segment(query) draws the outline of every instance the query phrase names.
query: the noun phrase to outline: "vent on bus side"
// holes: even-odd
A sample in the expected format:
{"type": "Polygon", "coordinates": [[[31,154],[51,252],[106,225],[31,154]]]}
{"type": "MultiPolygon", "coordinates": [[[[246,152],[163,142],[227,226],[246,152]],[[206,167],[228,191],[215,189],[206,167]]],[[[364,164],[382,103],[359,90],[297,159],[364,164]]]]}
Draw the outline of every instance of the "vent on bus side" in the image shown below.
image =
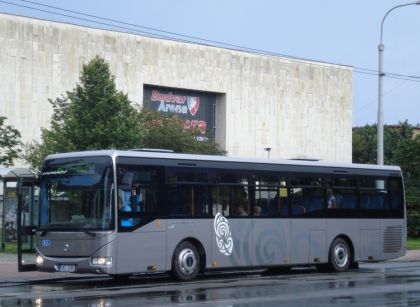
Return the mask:
{"type": "Polygon", "coordinates": [[[383,252],[386,253],[399,252],[402,248],[402,240],[403,242],[402,233],[402,226],[400,225],[398,226],[389,226],[385,228],[383,239],[384,244],[383,247],[383,252]]]}

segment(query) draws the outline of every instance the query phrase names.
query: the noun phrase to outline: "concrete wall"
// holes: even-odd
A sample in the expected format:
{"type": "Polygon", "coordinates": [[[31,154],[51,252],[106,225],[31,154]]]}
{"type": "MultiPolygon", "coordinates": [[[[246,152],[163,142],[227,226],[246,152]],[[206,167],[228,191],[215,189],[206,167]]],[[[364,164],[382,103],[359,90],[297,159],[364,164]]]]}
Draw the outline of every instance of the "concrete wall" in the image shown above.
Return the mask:
{"type": "Polygon", "coordinates": [[[142,105],[144,84],[163,86],[219,93],[217,101],[216,140],[233,156],[266,157],[265,147],[272,147],[271,158],[288,158],[305,157],[333,161],[351,162],[351,115],[352,69],[346,66],[265,56],[200,45],[182,43],[35,19],[0,14],[0,114],[8,117],[8,122],[20,130],[24,141],[40,140],[40,127],[47,127],[52,111],[47,99],[54,99],[75,86],[82,65],[98,54],[106,59],[116,77],[117,87],[126,93],[135,104],[142,105]]]}

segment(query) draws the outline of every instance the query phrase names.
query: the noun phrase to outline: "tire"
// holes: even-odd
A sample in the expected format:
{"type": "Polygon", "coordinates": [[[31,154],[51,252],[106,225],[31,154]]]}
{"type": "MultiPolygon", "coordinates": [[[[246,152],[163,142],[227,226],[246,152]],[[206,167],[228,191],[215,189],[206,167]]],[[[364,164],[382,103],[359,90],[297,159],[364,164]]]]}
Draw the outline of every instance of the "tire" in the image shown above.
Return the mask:
{"type": "Polygon", "coordinates": [[[336,238],[332,243],[329,252],[329,268],[334,272],[342,272],[348,270],[349,267],[352,260],[351,253],[348,243],[344,239],[340,238],[336,238]]]}
{"type": "Polygon", "coordinates": [[[174,252],[172,260],[172,274],[177,280],[182,281],[189,281],[194,279],[198,273],[200,268],[200,258],[197,249],[193,244],[188,241],[184,241],[178,245],[174,252]]]}

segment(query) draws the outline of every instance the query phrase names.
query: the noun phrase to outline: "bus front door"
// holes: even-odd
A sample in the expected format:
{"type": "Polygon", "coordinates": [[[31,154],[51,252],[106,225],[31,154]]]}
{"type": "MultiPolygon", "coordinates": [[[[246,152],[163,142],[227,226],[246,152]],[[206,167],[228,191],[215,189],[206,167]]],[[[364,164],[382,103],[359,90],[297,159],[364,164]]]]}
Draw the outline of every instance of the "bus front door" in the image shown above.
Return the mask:
{"type": "Polygon", "coordinates": [[[17,187],[17,201],[18,199],[17,208],[17,246],[18,268],[18,272],[32,271],[36,271],[34,237],[36,230],[36,225],[38,213],[38,197],[36,197],[39,191],[37,182],[33,179],[18,178],[17,187]]]}

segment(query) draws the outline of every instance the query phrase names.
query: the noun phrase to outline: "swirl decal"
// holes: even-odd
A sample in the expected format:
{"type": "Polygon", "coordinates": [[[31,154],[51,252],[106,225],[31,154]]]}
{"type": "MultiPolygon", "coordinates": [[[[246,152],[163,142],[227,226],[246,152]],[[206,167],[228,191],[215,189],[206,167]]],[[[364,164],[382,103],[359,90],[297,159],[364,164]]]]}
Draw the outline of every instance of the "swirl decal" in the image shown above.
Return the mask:
{"type": "Polygon", "coordinates": [[[230,256],[232,252],[233,248],[233,241],[229,227],[228,222],[228,221],[221,213],[217,213],[214,220],[214,229],[216,236],[216,242],[220,252],[226,256],[230,256]]]}

